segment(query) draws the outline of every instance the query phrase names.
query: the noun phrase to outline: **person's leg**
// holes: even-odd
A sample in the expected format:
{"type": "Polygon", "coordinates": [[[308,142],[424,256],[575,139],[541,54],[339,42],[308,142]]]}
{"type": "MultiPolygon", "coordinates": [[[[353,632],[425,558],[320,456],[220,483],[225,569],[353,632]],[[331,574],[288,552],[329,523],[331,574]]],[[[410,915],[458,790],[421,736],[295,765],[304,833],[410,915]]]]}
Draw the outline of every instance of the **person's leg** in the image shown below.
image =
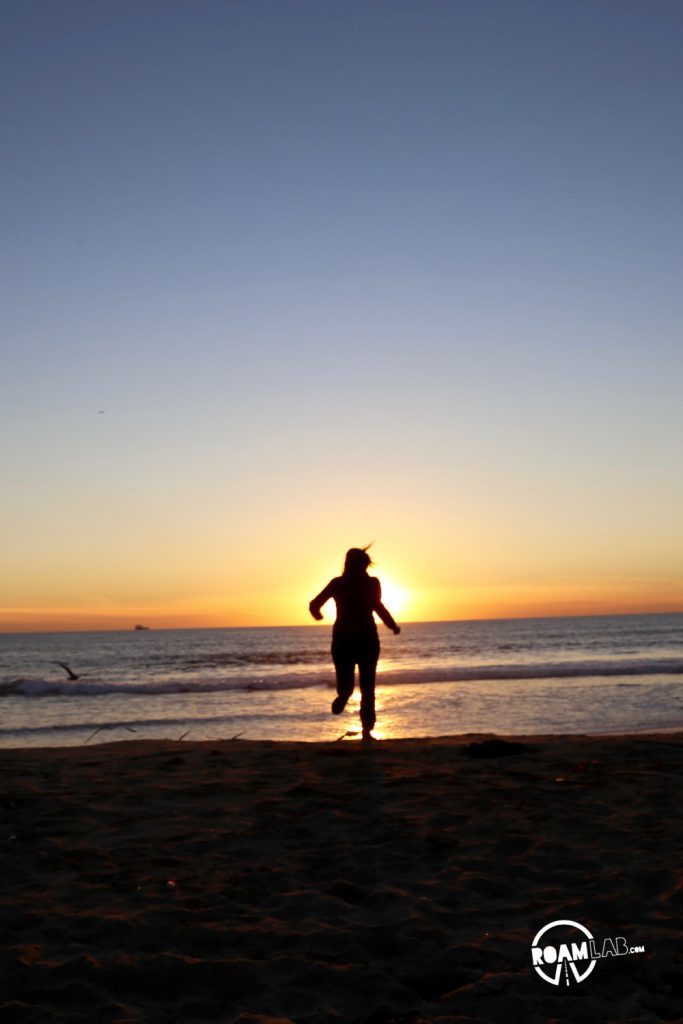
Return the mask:
{"type": "Polygon", "coordinates": [[[332,712],[337,715],[342,712],[354,689],[354,676],[355,666],[353,652],[342,642],[338,640],[333,640],[332,647],[332,656],[336,672],[337,690],[337,695],[332,705],[332,712]]]}
{"type": "Polygon", "coordinates": [[[375,705],[375,691],[376,669],[379,653],[379,642],[377,638],[371,638],[364,646],[363,654],[359,659],[359,678],[361,693],[361,700],[360,715],[364,734],[369,734],[376,722],[375,705]]]}

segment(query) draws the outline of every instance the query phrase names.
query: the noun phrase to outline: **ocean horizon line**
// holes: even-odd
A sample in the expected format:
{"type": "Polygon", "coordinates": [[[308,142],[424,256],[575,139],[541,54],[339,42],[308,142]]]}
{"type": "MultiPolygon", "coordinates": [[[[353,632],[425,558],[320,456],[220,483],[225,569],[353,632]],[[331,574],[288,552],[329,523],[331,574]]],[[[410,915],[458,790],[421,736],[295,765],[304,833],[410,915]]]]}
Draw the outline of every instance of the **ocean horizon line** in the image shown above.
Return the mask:
{"type": "MultiPolygon", "coordinates": [[[[325,626],[331,626],[334,620],[330,617],[321,623],[297,623],[211,626],[146,626],[142,629],[135,625],[118,627],[42,629],[4,629],[0,625],[0,636],[44,636],[51,635],[128,634],[134,632],[155,632],[153,633],[262,630],[283,629],[294,629],[319,630],[325,626]]],[[[401,626],[424,625],[513,622],[526,622],[560,620],[604,619],[683,616],[683,608],[663,611],[602,612],[584,613],[563,613],[540,615],[520,615],[441,619],[407,619],[401,621],[401,626]]]]}

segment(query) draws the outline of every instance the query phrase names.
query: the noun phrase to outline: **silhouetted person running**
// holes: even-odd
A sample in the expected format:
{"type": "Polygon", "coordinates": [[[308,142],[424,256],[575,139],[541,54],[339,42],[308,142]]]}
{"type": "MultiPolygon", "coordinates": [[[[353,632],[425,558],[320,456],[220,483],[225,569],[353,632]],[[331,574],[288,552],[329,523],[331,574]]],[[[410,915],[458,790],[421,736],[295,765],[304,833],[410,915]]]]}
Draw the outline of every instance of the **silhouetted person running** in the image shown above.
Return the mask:
{"type": "Polygon", "coordinates": [[[355,666],[358,665],[361,694],[360,713],[364,738],[371,738],[371,731],[375,724],[375,678],[380,649],[374,613],[397,635],[401,630],[381,601],[381,588],[379,580],[368,575],[367,570],[372,562],[365,549],[351,548],[346,555],[343,574],[331,580],[321,593],[310,602],[309,608],[312,616],[317,620],[323,619],[320,608],[332,597],[336,602],[337,616],[333,629],[331,652],[336,672],[338,695],[332,703],[332,712],[337,715],[342,712],[353,691],[355,666]]]}

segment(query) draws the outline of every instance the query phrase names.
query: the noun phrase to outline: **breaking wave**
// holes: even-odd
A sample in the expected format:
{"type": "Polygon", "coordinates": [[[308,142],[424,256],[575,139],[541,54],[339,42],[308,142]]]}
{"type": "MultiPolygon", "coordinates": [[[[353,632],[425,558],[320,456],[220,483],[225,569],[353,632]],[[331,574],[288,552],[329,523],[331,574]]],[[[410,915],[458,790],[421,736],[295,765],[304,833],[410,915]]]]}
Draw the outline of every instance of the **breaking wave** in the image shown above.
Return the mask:
{"type": "MultiPolygon", "coordinates": [[[[273,674],[261,679],[254,675],[211,676],[197,675],[192,678],[168,678],[157,681],[94,679],[73,681],[36,678],[11,680],[0,683],[0,697],[19,696],[30,698],[48,696],[100,696],[110,694],[146,695],[183,694],[222,692],[264,692],[315,687],[332,686],[334,673],[330,670],[273,674]]],[[[621,659],[489,664],[479,665],[389,669],[380,672],[378,681],[385,685],[522,680],[538,680],[651,676],[656,675],[683,676],[683,658],[666,658],[662,659],[621,659]]]]}

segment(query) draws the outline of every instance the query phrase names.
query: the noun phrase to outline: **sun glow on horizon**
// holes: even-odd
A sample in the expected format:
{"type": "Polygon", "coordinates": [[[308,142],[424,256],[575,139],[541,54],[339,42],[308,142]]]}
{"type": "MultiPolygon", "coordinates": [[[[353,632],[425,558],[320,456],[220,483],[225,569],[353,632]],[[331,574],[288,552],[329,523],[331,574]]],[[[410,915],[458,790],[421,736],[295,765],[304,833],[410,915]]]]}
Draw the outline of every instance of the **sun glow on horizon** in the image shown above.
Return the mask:
{"type": "Polygon", "coordinates": [[[396,619],[404,618],[411,605],[411,594],[409,590],[397,583],[391,578],[381,573],[379,577],[381,585],[382,597],[382,602],[392,615],[396,619]]]}

